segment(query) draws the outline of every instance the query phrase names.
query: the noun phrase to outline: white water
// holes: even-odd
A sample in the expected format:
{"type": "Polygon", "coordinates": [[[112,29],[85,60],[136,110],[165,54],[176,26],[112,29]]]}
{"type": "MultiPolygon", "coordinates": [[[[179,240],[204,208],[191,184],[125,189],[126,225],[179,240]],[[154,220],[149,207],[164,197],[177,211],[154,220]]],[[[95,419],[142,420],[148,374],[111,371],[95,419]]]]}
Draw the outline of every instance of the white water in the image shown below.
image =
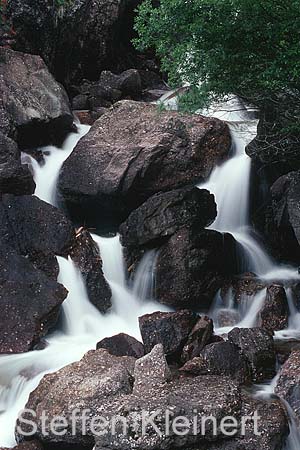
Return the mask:
{"type": "MultiPolygon", "coordinates": [[[[60,280],[69,290],[69,295],[63,306],[63,325],[60,330],[47,337],[48,346],[45,350],[0,357],[0,412],[0,446],[14,446],[14,427],[17,413],[25,404],[29,394],[37,385],[43,375],[80,358],[102,338],[120,332],[126,332],[139,338],[137,318],[144,313],[163,308],[153,301],[153,270],[155,262],[155,253],[146,254],[139,269],[135,284],[131,290],[127,287],[122,251],[118,238],[105,238],[94,236],[102,255],[104,273],[112,289],[113,309],[108,315],[102,315],[89,303],[83,281],[72,262],[59,258],[60,270],[60,280]]],[[[235,98],[220,107],[208,113],[228,121],[234,142],[233,157],[220,166],[216,167],[207,182],[198,187],[205,187],[214,193],[218,207],[218,216],[211,228],[224,232],[231,232],[242,247],[242,262],[244,270],[255,272],[260,278],[282,280],[300,278],[295,269],[276,264],[268,255],[259,241],[254,237],[249,224],[249,190],[251,161],[245,153],[245,145],[252,140],[256,132],[257,121],[253,117],[253,111],[235,98]]],[[[80,135],[71,135],[62,150],[51,147],[47,149],[46,163],[42,168],[32,159],[37,187],[36,195],[51,203],[56,203],[56,186],[59,170],[64,160],[71,152],[74,145],[88,129],[80,127],[80,135]]],[[[265,291],[258,293],[252,301],[248,300],[239,326],[249,327],[255,325],[258,313],[263,304],[265,291]]],[[[299,450],[298,430],[291,418],[291,433],[285,450],[299,450]]],[[[300,322],[290,319],[289,329],[295,327],[300,328],[300,322]]],[[[271,393],[274,382],[264,387],[265,391],[271,393]]],[[[233,307],[232,297],[228,304],[229,309],[233,307]]],[[[292,308],[294,302],[290,303],[291,314],[295,314],[292,308]]]]}
{"type": "MultiPolygon", "coordinates": [[[[25,405],[31,392],[36,388],[44,374],[55,371],[64,366],[80,359],[87,351],[96,347],[96,343],[103,338],[122,332],[127,333],[139,339],[140,335],[138,324],[138,317],[146,313],[168,309],[146,297],[151,294],[153,284],[153,271],[149,262],[153,260],[153,253],[146,254],[141,263],[133,290],[127,287],[122,250],[118,236],[111,238],[103,238],[93,235],[100,249],[103,262],[103,271],[112,291],[112,310],[106,315],[101,314],[89,301],[83,279],[71,259],[58,258],[60,270],[59,281],[70,291],[62,306],[62,318],[60,328],[47,337],[48,346],[43,350],[16,355],[0,356],[0,447],[13,447],[15,443],[14,432],[15,424],[18,413],[25,405]]],[[[69,136],[61,149],[50,147],[42,149],[45,159],[45,164],[41,166],[32,158],[23,154],[23,161],[29,160],[34,170],[34,178],[37,186],[35,194],[44,200],[52,204],[56,204],[56,187],[59,170],[65,159],[69,156],[79,139],[88,131],[89,127],[80,125],[78,134],[73,133],[69,136]]]]}

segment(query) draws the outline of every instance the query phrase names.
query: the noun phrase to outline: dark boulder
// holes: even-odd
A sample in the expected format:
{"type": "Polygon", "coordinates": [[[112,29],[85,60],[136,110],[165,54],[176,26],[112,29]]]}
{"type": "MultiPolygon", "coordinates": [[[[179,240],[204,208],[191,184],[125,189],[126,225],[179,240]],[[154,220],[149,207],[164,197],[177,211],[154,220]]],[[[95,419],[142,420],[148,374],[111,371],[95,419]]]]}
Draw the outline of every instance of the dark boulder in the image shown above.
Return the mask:
{"type": "Polygon", "coordinates": [[[5,194],[2,198],[0,205],[0,229],[1,231],[0,242],[4,242],[20,254],[27,257],[38,268],[44,271],[51,277],[56,279],[58,272],[58,267],[55,255],[67,256],[75,238],[75,232],[71,222],[65,216],[60,210],[34,196],[16,196],[5,194]]]}
{"type": "Polygon", "coordinates": [[[188,361],[188,360],[198,356],[205,346],[211,341],[213,334],[213,321],[206,316],[204,316],[199,318],[197,322],[191,331],[189,335],[186,343],[183,349],[181,358],[182,362],[188,361]]]}
{"type": "Polygon", "coordinates": [[[206,190],[200,189],[193,187],[188,187],[180,189],[156,194],[151,197],[137,209],[133,211],[125,222],[120,227],[121,240],[123,245],[128,249],[162,242],[174,234],[181,228],[186,226],[203,228],[210,225],[216,217],[217,213],[216,206],[213,195],[206,190]]]}
{"type": "Polygon", "coordinates": [[[17,145],[14,141],[0,132],[0,195],[7,193],[18,195],[33,194],[35,187],[35,183],[27,165],[21,165],[20,154],[17,145]]]}
{"type": "Polygon", "coordinates": [[[106,338],[97,343],[97,349],[102,348],[108,350],[110,354],[117,356],[130,356],[136,358],[140,358],[144,356],[144,348],[143,344],[133,337],[123,333],[106,338]]]}
{"type": "Polygon", "coordinates": [[[265,329],[271,332],[284,329],[288,327],[289,310],[288,303],[285,290],[283,286],[274,284],[267,288],[266,298],[263,307],[260,312],[260,326],[265,329]]]}
{"type": "Polygon", "coordinates": [[[243,384],[251,381],[250,371],[246,359],[237,346],[229,342],[219,342],[211,344],[205,346],[199,356],[186,363],[180,370],[185,373],[191,373],[194,375],[205,375],[209,374],[214,375],[226,375],[240,384],[243,384]]]}
{"type": "Polygon", "coordinates": [[[13,250],[2,242],[0,248],[0,306],[1,310],[0,321],[0,353],[19,353],[31,350],[48,331],[55,326],[59,315],[60,306],[67,295],[66,289],[55,281],[47,277],[44,272],[37,270],[27,258],[18,254],[13,250]]]}
{"type": "Polygon", "coordinates": [[[241,318],[240,314],[237,310],[233,309],[225,308],[220,308],[216,313],[216,323],[218,327],[232,327],[236,325],[240,322],[241,318]]]}
{"type": "Polygon", "coordinates": [[[79,219],[84,217],[87,223],[96,225],[99,221],[99,209],[102,213],[102,222],[105,215],[118,221],[127,217],[130,212],[135,209],[155,193],[179,188],[207,178],[215,165],[227,156],[230,146],[230,134],[226,124],[217,119],[204,117],[197,115],[186,115],[173,111],[159,112],[155,105],[124,100],[114,105],[112,109],[95,122],[90,131],[77,145],[73,152],[63,165],[59,180],[59,191],[72,217],[79,219]]]}
{"type": "Polygon", "coordinates": [[[279,378],[275,390],[276,394],[283,398],[284,400],[288,402],[291,407],[299,420],[300,420],[300,350],[294,350],[289,357],[282,367],[280,371],[279,378]]]}
{"type": "Polygon", "coordinates": [[[217,292],[224,284],[227,278],[238,271],[236,253],[236,242],[230,234],[224,234],[211,230],[192,230],[188,228],[183,228],[176,233],[160,248],[156,264],[156,297],[159,302],[177,308],[195,308],[202,311],[209,309],[217,292]]]}
{"type": "MultiPolygon", "coordinates": [[[[20,443],[12,449],[15,450],[44,450],[44,448],[42,444],[38,441],[36,440],[32,440],[34,441],[25,441],[20,443]]],[[[7,449],[0,449],[1,450],[9,450],[7,449]]]]}
{"type": "Polygon", "coordinates": [[[289,425],[285,409],[281,402],[277,399],[254,399],[248,396],[244,395],[242,399],[242,409],[241,413],[243,418],[248,418],[245,424],[244,431],[241,436],[237,435],[235,438],[208,444],[191,449],[186,447],[185,450],[258,450],[282,450],[289,432],[289,425]],[[256,412],[259,418],[255,426],[254,420],[249,420],[253,417],[256,412]]]}
{"type": "Polygon", "coordinates": [[[17,141],[21,148],[34,147],[51,143],[61,143],[67,133],[71,131],[73,122],[73,117],[70,109],[67,95],[63,88],[58,84],[49,72],[43,60],[37,56],[16,52],[0,46],[0,131],[17,141]]]}
{"type": "Polygon", "coordinates": [[[82,228],[77,231],[74,243],[69,251],[71,257],[80,271],[83,277],[87,291],[88,296],[90,301],[96,306],[98,310],[104,313],[112,306],[111,299],[112,294],[109,286],[103,274],[102,265],[102,261],[98,247],[89,232],[82,228]]]}
{"type": "Polygon", "coordinates": [[[266,220],[265,230],[268,231],[269,239],[276,252],[283,258],[289,261],[299,262],[300,252],[300,228],[299,224],[300,218],[300,171],[296,172],[291,172],[281,177],[272,185],[271,189],[272,201],[270,210],[271,214],[266,220]]]}
{"type": "Polygon", "coordinates": [[[274,377],[276,372],[276,359],[273,339],[269,332],[261,328],[234,328],[228,335],[228,340],[239,348],[241,352],[246,358],[250,367],[252,379],[255,383],[259,383],[274,377]]]}
{"type": "Polygon", "coordinates": [[[165,354],[170,360],[179,359],[184,346],[187,342],[190,333],[197,322],[197,318],[196,314],[186,310],[175,312],[157,312],[145,315],[139,318],[140,329],[146,353],[149,353],[155,345],[162,344],[165,354]]]}
{"type": "Polygon", "coordinates": [[[41,55],[57,78],[68,85],[84,78],[96,80],[101,70],[113,68],[118,70],[130,67],[138,59],[131,43],[133,35],[133,21],[135,8],[139,4],[139,0],[96,0],[92,2],[85,0],[79,0],[61,3],[50,0],[10,0],[7,13],[16,32],[15,49],[41,55]]]}

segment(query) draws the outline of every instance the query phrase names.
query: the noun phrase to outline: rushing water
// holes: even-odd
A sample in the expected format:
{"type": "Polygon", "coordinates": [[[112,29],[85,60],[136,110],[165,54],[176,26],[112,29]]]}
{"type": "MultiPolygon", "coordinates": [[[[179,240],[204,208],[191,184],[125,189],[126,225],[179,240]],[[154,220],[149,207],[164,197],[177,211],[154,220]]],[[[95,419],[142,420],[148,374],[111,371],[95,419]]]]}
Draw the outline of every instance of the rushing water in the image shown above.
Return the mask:
{"type": "MultiPolygon", "coordinates": [[[[152,252],[146,254],[139,267],[134,286],[130,288],[126,284],[125,267],[122,251],[118,236],[110,238],[105,238],[93,235],[94,239],[98,245],[102,256],[104,274],[112,289],[112,310],[107,314],[103,315],[89,302],[85,285],[81,276],[71,259],[58,258],[60,271],[59,280],[69,291],[68,297],[63,304],[60,328],[47,337],[47,346],[44,350],[34,351],[17,355],[0,356],[0,447],[11,447],[15,446],[14,429],[18,413],[25,405],[29,395],[37,386],[44,374],[54,371],[81,358],[89,350],[95,348],[97,342],[103,338],[122,332],[127,333],[140,339],[140,334],[138,324],[138,317],[146,313],[168,309],[153,301],[153,272],[155,256],[152,252]]],[[[35,194],[45,201],[56,205],[56,186],[60,168],[64,161],[68,157],[79,140],[89,130],[88,126],[78,125],[79,133],[72,133],[66,140],[61,149],[52,146],[43,148],[45,163],[41,166],[32,158],[27,155],[23,155],[23,161],[30,161],[34,171],[34,177],[36,184],[36,190],[35,194]]]]}
{"type": "MultiPolygon", "coordinates": [[[[30,393],[38,384],[43,375],[81,358],[87,350],[93,348],[101,338],[121,332],[125,332],[139,338],[138,315],[164,308],[154,301],[155,278],[154,273],[157,254],[153,251],[146,254],[138,269],[134,284],[127,286],[122,250],[118,237],[108,238],[92,235],[98,245],[102,256],[104,274],[112,290],[112,310],[106,315],[101,314],[89,301],[83,280],[71,259],[58,258],[60,270],[59,281],[67,287],[69,294],[64,304],[60,328],[47,337],[48,346],[44,350],[0,357],[0,446],[14,446],[14,427],[18,411],[24,407],[30,393]]],[[[239,100],[234,98],[206,113],[228,121],[233,139],[232,157],[214,169],[208,181],[200,186],[209,189],[215,196],[219,214],[210,228],[223,232],[230,232],[239,243],[241,250],[240,260],[243,271],[252,271],[260,278],[266,280],[284,280],[300,279],[296,269],[278,264],[269,256],[249,225],[249,190],[251,161],[245,152],[245,146],[252,140],[256,133],[257,122],[253,109],[247,107],[239,100]]],[[[60,168],[63,162],[69,155],[80,138],[88,131],[89,127],[80,125],[78,134],[70,134],[62,149],[47,147],[42,149],[46,164],[40,165],[30,157],[23,155],[23,159],[31,162],[36,183],[36,195],[50,203],[56,204],[56,186],[60,168]]],[[[254,296],[242,299],[238,311],[236,311],[232,291],[228,292],[226,302],[217,296],[212,315],[216,314],[221,308],[237,312],[240,318],[239,327],[251,327],[256,325],[258,314],[264,302],[266,292],[264,288],[254,296]]],[[[276,333],[276,338],[300,337],[300,315],[295,306],[292,291],[286,288],[290,311],[289,329],[276,333]]],[[[286,405],[290,420],[290,434],[284,450],[299,450],[300,446],[299,431],[291,409],[286,405]]],[[[272,395],[276,385],[277,377],[269,384],[259,388],[257,395],[272,395]]],[[[176,96],[172,95],[171,104],[166,95],[163,100],[176,109],[176,96]]],[[[217,330],[221,332],[228,332],[230,327],[217,330]]]]}

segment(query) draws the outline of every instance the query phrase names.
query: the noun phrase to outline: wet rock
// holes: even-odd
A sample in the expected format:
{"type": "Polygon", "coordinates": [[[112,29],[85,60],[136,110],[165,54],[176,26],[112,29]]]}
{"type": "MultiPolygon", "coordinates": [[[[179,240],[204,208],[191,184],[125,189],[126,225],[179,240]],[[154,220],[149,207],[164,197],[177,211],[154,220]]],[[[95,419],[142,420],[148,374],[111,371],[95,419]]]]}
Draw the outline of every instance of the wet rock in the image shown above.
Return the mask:
{"type": "Polygon", "coordinates": [[[283,339],[278,338],[277,340],[275,336],[274,342],[276,354],[279,361],[282,365],[287,360],[293,350],[300,350],[300,340],[296,338],[284,339],[283,339]]]}
{"type": "Polygon", "coordinates": [[[267,288],[266,300],[263,307],[260,312],[260,326],[271,332],[287,328],[288,324],[289,310],[288,303],[284,287],[280,285],[273,284],[267,288]]]}
{"type": "Polygon", "coordinates": [[[213,332],[213,321],[206,316],[204,316],[199,318],[196,324],[193,328],[189,335],[186,343],[183,349],[181,360],[184,362],[197,356],[198,356],[207,343],[208,344],[212,338],[213,332]]]}
{"type": "Polygon", "coordinates": [[[206,424],[205,428],[206,436],[201,435],[200,428],[201,418],[213,415],[219,424],[223,417],[228,416],[240,417],[241,406],[240,393],[236,385],[225,377],[205,377],[183,378],[151,387],[145,386],[144,390],[139,390],[138,394],[129,396],[122,409],[122,413],[126,415],[128,425],[128,433],[124,434],[116,432],[113,436],[109,429],[107,434],[96,439],[96,449],[107,448],[130,449],[137,448],[146,450],[162,448],[166,450],[185,447],[221,437],[220,427],[217,427],[216,436],[213,437],[213,427],[211,422],[206,424]],[[196,434],[190,429],[187,435],[183,437],[175,434],[172,429],[173,424],[178,416],[185,416],[191,424],[197,417],[198,425],[196,434]],[[158,412],[155,417],[155,424],[160,431],[161,435],[151,426],[146,427],[147,433],[142,433],[141,421],[146,411],[146,417],[151,417],[152,414],[158,412]],[[170,433],[166,436],[168,428],[167,421],[170,425],[170,433]]]}
{"type": "Polygon", "coordinates": [[[35,187],[35,183],[27,165],[21,165],[20,154],[17,145],[14,141],[0,132],[0,196],[6,193],[10,193],[16,195],[33,194],[35,187]]]}
{"type": "Polygon", "coordinates": [[[27,258],[18,254],[6,244],[2,242],[0,248],[0,306],[1,310],[0,321],[0,353],[19,353],[31,350],[48,331],[55,326],[59,315],[61,305],[67,294],[66,289],[55,281],[48,278],[43,271],[37,270],[27,258]]]}
{"type": "Polygon", "coordinates": [[[58,272],[58,267],[55,255],[67,256],[75,238],[75,233],[72,224],[60,210],[34,196],[16,196],[4,194],[0,203],[0,229],[1,231],[0,242],[5,243],[22,255],[29,258],[32,263],[38,268],[46,272],[48,276],[56,279],[58,272]]]}
{"type": "Polygon", "coordinates": [[[135,99],[139,99],[141,95],[142,89],[142,84],[140,75],[138,70],[134,69],[130,69],[125,71],[119,75],[114,74],[108,71],[103,71],[100,76],[99,83],[105,87],[110,89],[114,89],[120,91],[123,98],[128,97],[135,99]]]}
{"type": "MultiPolygon", "coordinates": [[[[39,385],[30,395],[26,408],[34,410],[38,416],[32,420],[38,425],[37,434],[32,438],[37,438],[44,444],[58,445],[75,444],[85,447],[94,444],[94,438],[90,430],[91,418],[95,416],[106,416],[114,412],[118,414],[116,408],[120,408],[122,402],[132,391],[135,359],[130,357],[117,357],[112,355],[104,349],[88,352],[81,361],[69,365],[55,373],[44,376],[39,385]],[[48,417],[61,416],[66,417],[68,422],[68,431],[63,437],[52,433],[48,423],[46,429],[47,435],[43,434],[40,419],[43,411],[47,411],[48,417]],[[72,433],[71,420],[71,412],[77,408],[81,411],[89,410],[87,417],[87,435],[82,435],[82,423],[79,412],[76,424],[76,433],[72,433]]],[[[22,430],[26,431],[30,425],[22,424],[22,430]]]]}
{"type": "Polygon", "coordinates": [[[134,338],[124,333],[119,334],[102,340],[97,344],[97,349],[103,348],[109,351],[112,355],[119,356],[130,356],[136,358],[142,358],[144,355],[144,348],[143,344],[134,338]]]}
{"type": "Polygon", "coordinates": [[[293,350],[291,354],[280,370],[280,374],[275,391],[278,395],[288,402],[291,407],[295,413],[298,419],[300,420],[300,350],[293,350]]]}
{"type": "Polygon", "coordinates": [[[37,56],[17,52],[1,47],[0,52],[0,96],[2,100],[0,107],[0,131],[16,140],[21,148],[34,147],[51,143],[60,144],[67,133],[72,130],[73,118],[69,105],[67,94],[51,75],[42,59],[37,56]]]}
{"type": "Polygon", "coordinates": [[[158,344],[153,347],[150,353],[137,360],[135,364],[134,375],[134,383],[133,394],[137,396],[139,392],[143,393],[146,388],[152,389],[166,382],[171,380],[171,372],[168,365],[165,357],[163,345],[162,344],[158,344]]]}
{"type": "Polygon", "coordinates": [[[189,228],[183,228],[176,233],[160,248],[156,264],[156,297],[160,303],[177,308],[190,308],[198,310],[207,310],[211,307],[214,297],[225,281],[233,273],[237,273],[236,244],[234,238],[229,234],[224,234],[211,230],[193,230],[189,228]]]}
{"type": "Polygon", "coordinates": [[[243,435],[238,437],[221,442],[209,443],[209,447],[205,446],[198,447],[194,450],[225,450],[257,450],[258,448],[262,450],[280,450],[282,449],[289,431],[288,420],[283,406],[280,401],[275,399],[267,400],[258,400],[247,396],[243,396],[242,411],[242,417],[248,417],[243,435]],[[258,422],[256,427],[254,420],[249,419],[254,417],[255,411],[259,417],[258,422]]]}
{"type": "Polygon", "coordinates": [[[251,381],[250,372],[246,359],[237,346],[228,342],[219,342],[211,344],[205,346],[199,356],[186,363],[180,370],[185,373],[196,375],[203,375],[207,374],[216,375],[223,375],[228,376],[240,384],[243,384],[251,381]]]}
{"type": "Polygon", "coordinates": [[[70,250],[70,256],[82,274],[90,301],[96,306],[98,310],[104,313],[112,307],[111,298],[111,290],[104,276],[102,268],[102,261],[98,247],[89,232],[84,229],[79,229],[76,234],[76,238],[74,244],[70,250]]]}
{"type": "Polygon", "coordinates": [[[300,171],[295,172],[291,172],[281,177],[272,185],[271,190],[272,201],[271,212],[271,217],[268,217],[265,226],[268,231],[270,236],[271,244],[281,257],[289,261],[296,261],[298,264],[300,253],[300,229],[299,225],[300,213],[300,171]]]}
{"type": "Polygon", "coordinates": [[[216,321],[218,325],[218,327],[232,327],[236,325],[240,322],[241,318],[240,313],[236,310],[223,308],[223,309],[218,310],[217,313],[216,321]]]}
{"type": "Polygon", "coordinates": [[[244,301],[255,296],[259,292],[269,284],[257,278],[255,274],[250,272],[241,274],[237,277],[231,279],[229,283],[226,283],[222,290],[221,295],[224,301],[228,296],[233,297],[235,305],[242,305],[244,301]]]}
{"type": "Polygon", "coordinates": [[[101,70],[112,68],[119,70],[130,67],[137,60],[136,53],[132,46],[134,10],[140,2],[136,0],[99,0],[91,2],[84,0],[73,1],[63,5],[53,4],[53,0],[10,0],[7,13],[16,32],[16,49],[39,55],[43,57],[50,69],[60,81],[69,84],[85,78],[93,80],[97,79],[101,70]]]}
{"type": "Polygon", "coordinates": [[[145,315],[139,318],[139,324],[141,333],[145,348],[145,352],[149,353],[155,345],[159,344],[163,345],[164,352],[170,360],[179,359],[183,348],[186,343],[190,333],[197,322],[197,315],[187,310],[183,310],[176,312],[153,312],[155,313],[145,315]]]}
{"type": "Polygon", "coordinates": [[[255,383],[259,383],[274,377],[276,372],[275,368],[276,362],[275,352],[273,339],[267,330],[260,328],[234,328],[228,335],[229,342],[230,342],[238,346],[242,353],[246,358],[250,366],[252,379],[255,383]]]}
{"type": "Polygon", "coordinates": [[[100,219],[95,216],[95,211],[102,210],[102,218],[109,216],[118,222],[154,194],[161,191],[167,191],[185,186],[207,178],[215,165],[227,156],[230,146],[230,137],[227,125],[219,120],[195,115],[183,115],[173,111],[159,112],[155,105],[129,101],[123,101],[118,103],[106,114],[96,121],[89,133],[78,143],[73,152],[63,165],[59,180],[59,190],[71,215],[76,218],[84,217],[89,224],[95,224],[100,219]]]}
{"type": "Polygon", "coordinates": [[[128,218],[120,227],[120,231],[122,243],[128,249],[156,243],[162,241],[171,236],[181,228],[186,226],[203,228],[210,225],[215,219],[217,214],[214,196],[207,191],[192,187],[188,187],[182,189],[174,190],[164,193],[160,193],[156,194],[151,197],[137,209],[132,212],[128,218]]]}

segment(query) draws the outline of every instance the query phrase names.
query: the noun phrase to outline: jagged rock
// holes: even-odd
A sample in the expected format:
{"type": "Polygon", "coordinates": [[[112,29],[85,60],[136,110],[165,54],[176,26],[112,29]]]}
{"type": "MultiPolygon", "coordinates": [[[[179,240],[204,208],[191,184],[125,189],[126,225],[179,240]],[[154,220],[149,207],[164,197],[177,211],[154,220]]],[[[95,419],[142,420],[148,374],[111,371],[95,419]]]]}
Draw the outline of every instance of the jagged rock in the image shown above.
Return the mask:
{"type": "Polygon", "coordinates": [[[33,264],[38,268],[46,272],[48,276],[56,279],[58,272],[58,265],[55,255],[67,256],[70,248],[75,238],[75,233],[72,224],[60,210],[34,196],[16,196],[4,194],[0,203],[0,229],[1,231],[0,242],[5,243],[22,255],[28,257],[33,264]]]}
{"type": "Polygon", "coordinates": [[[0,251],[0,307],[1,311],[0,320],[0,353],[18,353],[27,351],[32,349],[47,332],[56,324],[59,314],[60,306],[67,295],[66,289],[55,281],[48,278],[43,271],[37,270],[27,258],[18,254],[3,242],[1,242],[0,251]]]}
{"type": "Polygon", "coordinates": [[[246,359],[237,346],[228,342],[219,342],[211,344],[205,346],[199,356],[186,363],[180,370],[185,373],[196,375],[203,375],[207,374],[216,375],[223,375],[228,376],[240,384],[243,384],[251,381],[250,372],[246,359]]]}
{"type": "Polygon", "coordinates": [[[274,377],[276,372],[276,360],[273,339],[269,332],[261,328],[234,328],[228,335],[228,341],[239,347],[242,353],[246,358],[250,366],[252,379],[255,383],[259,383],[274,377]]]}
{"type": "Polygon", "coordinates": [[[216,217],[217,213],[216,206],[213,195],[206,190],[193,187],[184,188],[156,194],[151,197],[144,203],[130,214],[128,218],[120,227],[121,240],[123,245],[129,249],[146,245],[150,245],[162,241],[171,236],[181,228],[186,226],[203,228],[210,225],[216,217]]]}
{"type": "Polygon", "coordinates": [[[225,284],[222,289],[221,296],[225,301],[228,295],[233,297],[235,305],[241,305],[245,298],[255,297],[254,296],[268,285],[268,283],[257,278],[255,274],[250,272],[246,272],[230,280],[230,282],[225,284]]]}
{"type": "Polygon", "coordinates": [[[259,314],[260,318],[260,326],[271,332],[284,329],[288,327],[289,310],[288,303],[284,287],[280,285],[273,284],[267,288],[266,299],[264,305],[259,314]]]}
{"type": "Polygon", "coordinates": [[[156,297],[159,302],[177,308],[194,308],[198,310],[208,310],[211,306],[216,293],[222,286],[227,278],[238,271],[236,253],[236,244],[234,238],[229,234],[224,234],[211,230],[192,230],[188,228],[182,228],[169,239],[160,249],[156,264],[156,297]]]}
{"type": "Polygon", "coordinates": [[[272,216],[267,218],[267,222],[265,228],[268,233],[271,244],[281,257],[289,261],[295,261],[298,263],[300,255],[300,229],[299,225],[300,215],[300,171],[295,172],[291,172],[279,178],[271,187],[272,202],[271,211],[272,216]]]}
{"type": "Polygon", "coordinates": [[[215,165],[227,156],[230,146],[230,137],[227,125],[217,119],[204,117],[197,115],[186,115],[171,111],[159,112],[155,105],[124,100],[116,104],[93,125],[89,133],[78,143],[73,152],[63,165],[59,180],[59,190],[72,217],[78,218],[84,216],[86,223],[95,224],[100,221],[98,211],[102,210],[102,219],[107,215],[117,221],[125,218],[133,210],[158,191],[166,191],[185,186],[207,178],[215,165]]]}
{"type": "Polygon", "coordinates": [[[109,351],[112,355],[119,356],[129,356],[137,358],[142,358],[144,355],[144,348],[143,344],[134,338],[124,333],[119,334],[102,340],[97,344],[97,349],[103,348],[109,351]]]}
{"type": "Polygon", "coordinates": [[[134,375],[134,383],[133,394],[137,396],[139,392],[143,392],[147,388],[152,389],[156,386],[160,386],[161,384],[171,380],[171,372],[167,363],[164,352],[164,348],[162,344],[158,344],[153,347],[150,353],[137,360],[135,364],[134,375]]]}
{"type": "Polygon", "coordinates": [[[53,4],[53,0],[10,0],[7,13],[16,32],[16,43],[15,48],[32,53],[41,55],[57,78],[67,84],[84,78],[96,80],[102,70],[110,68],[121,69],[130,67],[137,58],[131,42],[133,35],[133,20],[135,7],[139,4],[139,0],[96,0],[92,2],[85,0],[77,0],[63,4],[53,4]]]}
{"type": "MultiPolygon", "coordinates": [[[[43,450],[44,448],[40,442],[36,440],[32,440],[34,441],[27,441],[20,443],[12,449],[15,450],[43,450]]],[[[1,448],[0,450],[8,450],[10,449],[5,449],[1,448]]]]}
{"type": "Polygon", "coordinates": [[[99,311],[106,312],[112,306],[111,299],[111,290],[103,274],[102,265],[102,261],[97,244],[94,242],[90,233],[83,229],[82,229],[77,232],[74,244],[70,250],[70,255],[82,274],[90,301],[96,306],[99,311]]]}
{"type": "Polygon", "coordinates": [[[280,364],[284,364],[285,362],[289,357],[292,351],[296,350],[300,350],[300,340],[296,338],[284,339],[284,340],[275,338],[274,341],[275,349],[277,357],[278,360],[280,364]]]}
{"type": "Polygon", "coordinates": [[[189,335],[186,343],[183,349],[181,360],[184,362],[197,356],[198,356],[205,346],[205,345],[209,343],[213,335],[213,324],[212,320],[205,316],[199,318],[196,324],[192,330],[189,335]]]}
{"type": "MultiPolygon", "coordinates": [[[[287,436],[289,432],[289,426],[285,410],[280,401],[276,399],[266,400],[260,400],[254,399],[248,396],[243,396],[242,411],[242,417],[254,417],[255,411],[259,417],[257,426],[256,428],[253,420],[247,420],[244,435],[221,442],[211,443],[202,447],[197,446],[194,450],[226,450],[282,450],[287,436]]],[[[193,449],[184,449],[191,450],[193,449]]]]}
{"type": "MultiPolygon", "coordinates": [[[[30,395],[26,408],[34,410],[38,416],[32,420],[38,425],[37,434],[31,438],[36,438],[44,444],[60,444],[64,446],[68,444],[76,444],[85,447],[94,444],[94,439],[89,428],[92,416],[107,416],[115,410],[115,414],[119,414],[115,408],[120,408],[124,399],[132,392],[135,358],[127,357],[117,357],[112,355],[104,349],[88,352],[81,361],[72,364],[54,373],[46,375],[34,391],[30,395]],[[63,437],[52,433],[48,423],[46,431],[48,435],[43,435],[39,419],[43,411],[47,411],[48,417],[61,416],[66,417],[68,421],[68,431],[63,437]],[[82,412],[86,409],[90,411],[87,417],[87,435],[82,435],[82,423],[79,416],[76,423],[76,434],[72,433],[71,420],[71,412],[77,408],[82,412]]],[[[21,424],[22,431],[31,430],[31,425],[21,424]]],[[[25,413],[24,418],[29,417],[25,413]]]]}
{"type": "Polygon", "coordinates": [[[276,394],[277,394],[289,403],[296,415],[300,421],[300,350],[293,350],[291,354],[280,370],[280,374],[275,390],[276,394]]]}
{"type": "Polygon", "coordinates": [[[190,333],[197,322],[197,318],[196,314],[186,310],[175,312],[153,312],[155,313],[145,315],[139,318],[139,324],[141,333],[145,348],[145,352],[149,353],[155,345],[159,344],[163,345],[164,352],[169,359],[179,359],[183,348],[186,343],[190,333]]]}
{"type": "Polygon", "coordinates": [[[35,183],[27,165],[21,165],[20,154],[16,143],[11,139],[0,132],[0,195],[7,193],[18,195],[33,194],[35,187],[35,183]]]}
{"type": "Polygon", "coordinates": [[[0,47],[0,131],[16,140],[21,148],[32,147],[50,143],[60,143],[66,135],[72,129],[73,117],[69,106],[67,94],[51,75],[42,59],[38,56],[15,52],[9,49],[0,47]]]}

